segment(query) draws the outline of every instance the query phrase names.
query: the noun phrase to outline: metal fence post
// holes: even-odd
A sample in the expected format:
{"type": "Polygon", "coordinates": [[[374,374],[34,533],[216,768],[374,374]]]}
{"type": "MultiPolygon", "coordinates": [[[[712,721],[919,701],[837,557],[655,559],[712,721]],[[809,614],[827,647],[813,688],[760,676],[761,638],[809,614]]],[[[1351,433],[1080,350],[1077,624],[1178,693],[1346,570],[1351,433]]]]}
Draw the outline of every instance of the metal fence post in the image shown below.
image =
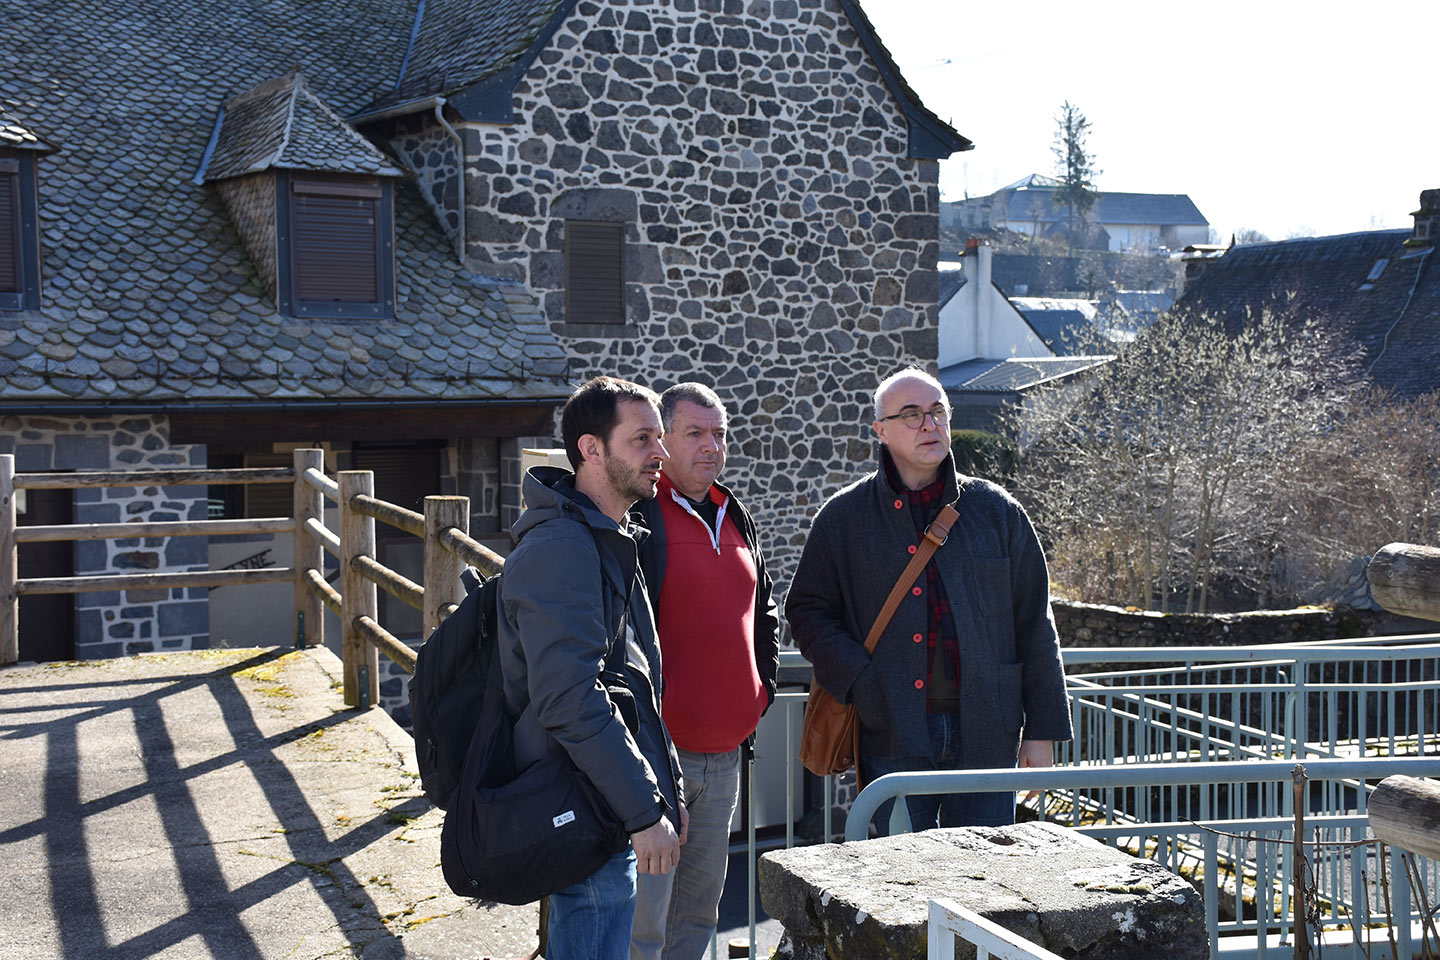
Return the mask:
{"type": "Polygon", "coordinates": [[[321,600],[308,585],[306,575],[307,569],[317,569],[323,576],[325,561],[323,545],[305,528],[306,521],[312,518],[323,524],[324,512],[324,493],[305,481],[305,472],[312,468],[324,473],[324,451],[320,449],[296,449],[293,453],[293,464],[295,473],[292,514],[296,524],[293,536],[294,600],[297,619],[297,646],[324,645],[324,612],[321,600]]]}
{"type": "Polygon", "coordinates": [[[469,498],[460,496],[426,496],[423,503],[425,530],[423,550],[423,573],[424,599],[422,639],[427,639],[445,617],[445,607],[450,604],[458,604],[465,598],[465,591],[460,575],[465,565],[459,557],[441,543],[440,534],[451,526],[468,535],[469,498]]]}
{"type": "Polygon", "coordinates": [[[344,668],[344,704],[355,708],[363,703],[359,688],[362,664],[367,668],[364,672],[367,690],[364,699],[370,704],[378,703],[378,652],[359,632],[356,622],[362,615],[378,620],[377,586],[354,567],[354,559],[359,556],[376,557],[374,520],[353,509],[352,500],[358,495],[373,496],[373,471],[352,470],[338,472],[341,550],[340,563],[342,654],[344,668]]]}
{"type": "Polygon", "coordinates": [[[18,566],[15,533],[17,522],[14,481],[15,461],[13,454],[0,455],[0,663],[14,663],[19,659],[18,636],[18,596],[16,584],[18,566]]]}

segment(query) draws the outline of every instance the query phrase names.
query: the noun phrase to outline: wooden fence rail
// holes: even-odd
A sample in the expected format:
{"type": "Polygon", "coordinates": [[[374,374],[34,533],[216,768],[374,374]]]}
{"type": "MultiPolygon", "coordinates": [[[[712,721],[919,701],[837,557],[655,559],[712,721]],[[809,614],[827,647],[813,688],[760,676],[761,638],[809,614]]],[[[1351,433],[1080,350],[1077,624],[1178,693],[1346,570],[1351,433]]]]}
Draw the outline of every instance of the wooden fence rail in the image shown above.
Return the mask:
{"type": "Polygon", "coordinates": [[[340,617],[345,704],[365,708],[378,702],[378,656],[379,652],[413,674],[417,651],[379,624],[377,587],[422,612],[422,636],[428,636],[465,596],[460,575],[467,563],[489,577],[503,568],[503,558],[469,536],[469,499],[464,497],[429,496],[421,513],[375,498],[371,471],[341,471],[334,479],[325,474],[323,449],[297,449],[291,467],[255,469],[192,469],[15,474],[13,455],[0,456],[0,664],[18,660],[18,598],[22,595],[168,587],[210,587],[292,581],[298,646],[325,643],[325,609],[340,617]],[[293,515],[285,518],[77,524],[18,527],[15,490],[205,484],[291,483],[293,490],[293,515]],[[17,543],[83,541],[140,537],[207,536],[256,533],[291,534],[295,556],[291,567],[256,570],[211,570],[23,579],[17,568],[17,543]],[[378,562],[374,524],[376,520],[423,539],[423,583],[417,583],[378,562]],[[326,552],[339,561],[338,590],[324,576],[326,552]],[[326,501],[338,505],[338,533],[325,524],[326,501]]]}

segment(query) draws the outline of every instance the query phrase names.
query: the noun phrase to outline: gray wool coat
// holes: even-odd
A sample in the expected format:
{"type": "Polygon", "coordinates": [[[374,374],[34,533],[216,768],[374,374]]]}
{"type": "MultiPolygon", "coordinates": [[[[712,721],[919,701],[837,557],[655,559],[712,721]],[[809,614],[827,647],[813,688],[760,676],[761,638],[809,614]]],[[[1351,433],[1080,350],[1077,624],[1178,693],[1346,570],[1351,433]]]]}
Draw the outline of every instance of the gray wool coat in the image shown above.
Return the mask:
{"type": "Polygon", "coordinates": [[[678,799],[683,793],[678,760],[660,714],[661,656],[634,539],[574,488],[572,473],[555,468],[538,466],[527,473],[522,484],[527,508],[512,529],[519,542],[507,560],[499,596],[503,610],[497,629],[506,704],[515,721],[513,734],[516,766],[524,768],[552,750],[565,749],[577,767],[586,773],[631,834],[653,824],[666,814],[679,831],[678,799]],[[626,608],[632,641],[626,645],[625,673],[638,713],[638,730],[630,732],[599,679],[611,638],[616,635],[626,608]]]}
{"type": "MultiPolygon", "coordinates": [[[[918,760],[929,753],[924,681],[927,671],[927,599],[907,592],[871,658],[862,644],[886,597],[911,557],[907,548],[918,540],[907,501],[891,484],[884,467],[833,495],[816,515],[786,601],[785,612],[799,650],[813,664],[815,681],[839,701],[856,704],[861,726],[861,752],[867,756],[918,760]]],[[[960,659],[960,767],[968,768],[1014,767],[1021,739],[1068,740],[1073,734],[1056,630],[1049,603],[1049,580],[1042,549],[1026,513],[1008,493],[989,481],[957,475],[950,457],[940,467],[947,504],[959,493],[958,520],[934,558],[955,619],[960,659]]]]}

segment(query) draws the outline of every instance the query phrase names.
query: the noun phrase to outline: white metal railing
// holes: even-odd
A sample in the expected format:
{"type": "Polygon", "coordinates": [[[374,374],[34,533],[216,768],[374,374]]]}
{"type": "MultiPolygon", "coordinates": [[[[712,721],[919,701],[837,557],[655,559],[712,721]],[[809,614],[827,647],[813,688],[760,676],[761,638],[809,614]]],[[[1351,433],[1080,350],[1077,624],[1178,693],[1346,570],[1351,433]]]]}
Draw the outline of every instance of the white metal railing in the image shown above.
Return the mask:
{"type": "Polygon", "coordinates": [[[1063,960],[1059,956],[966,908],[946,899],[929,900],[927,935],[927,960],[954,960],[956,937],[975,946],[977,960],[1063,960]]]}
{"type": "MultiPolygon", "coordinates": [[[[1408,951],[1417,947],[1411,921],[1417,919],[1399,852],[1382,857],[1366,828],[1365,801],[1372,783],[1395,772],[1440,776],[1439,635],[1225,648],[1064,649],[1076,722],[1076,741],[1060,747],[1057,767],[1046,770],[962,772],[942,775],[961,778],[936,792],[991,789],[1035,791],[1027,805],[1042,816],[1153,859],[1206,886],[1207,927],[1216,957],[1288,955],[1295,803],[1291,772],[1297,759],[1306,766],[1305,826],[1327,954],[1375,936],[1355,927],[1395,922],[1396,945],[1408,951]]],[[[798,740],[805,693],[781,693],[775,708],[785,710],[784,737],[762,731],[756,746],[762,763],[779,751],[788,762],[785,810],[794,815],[798,740]]],[[[869,817],[858,806],[850,810],[846,840],[862,835],[869,817]]],[[[1418,873],[1431,888],[1440,883],[1440,870],[1433,861],[1415,860],[1418,873]]],[[[832,778],[824,778],[825,838],[831,837],[832,778]]],[[[752,958],[755,846],[752,827],[749,843],[752,958]]],[[[797,652],[782,652],[782,667],[809,667],[797,652]]],[[[757,812],[753,773],[746,822],[753,825],[757,812]]],[[[797,842],[787,819],[784,845],[797,842]]]]}

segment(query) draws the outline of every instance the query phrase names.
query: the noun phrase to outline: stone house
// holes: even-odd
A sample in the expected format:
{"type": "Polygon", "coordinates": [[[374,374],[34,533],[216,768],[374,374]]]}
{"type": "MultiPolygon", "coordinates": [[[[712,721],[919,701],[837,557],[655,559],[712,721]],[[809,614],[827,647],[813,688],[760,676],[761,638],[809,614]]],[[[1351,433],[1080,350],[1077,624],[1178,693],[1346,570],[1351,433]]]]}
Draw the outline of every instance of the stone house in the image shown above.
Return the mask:
{"type": "MultiPolygon", "coordinates": [[[[877,376],[905,363],[936,364],[937,160],[971,145],[918,102],[855,0],[280,0],[262,5],[60,0],[10,13],[0,86],[0,452],[14,452],[19,471],[284,463],[295,446],[324,445],[330,469],[374,468],[379,496],[411,505],[432,491],[472,496],[472,530],[499,543],[518,512],[519,450],[552,437],[554,411],[575,383],[602,371],[661,387],[688,378],[712,382],[733,410],[731,477],[755,508],[782,584],[798,555],[810,515],[827,494],[871,464],[866,397],[877,376]]],[[[225,642],[286,642],[286,602],[238,601],[238,619],[217,623],[227,589],[24,598],[21,656],[97,656],[225,642]]],[[[280,488],[137,488],[29,499],[22,523],[288,514],[280,488]]],[[[21,551],[21,577],[286,562],[285,544],[168,538],[142,543],[100,541],[21,551]]],[[[416,551],[398,541],[380,546],[404,570],[416,551]]]]}

